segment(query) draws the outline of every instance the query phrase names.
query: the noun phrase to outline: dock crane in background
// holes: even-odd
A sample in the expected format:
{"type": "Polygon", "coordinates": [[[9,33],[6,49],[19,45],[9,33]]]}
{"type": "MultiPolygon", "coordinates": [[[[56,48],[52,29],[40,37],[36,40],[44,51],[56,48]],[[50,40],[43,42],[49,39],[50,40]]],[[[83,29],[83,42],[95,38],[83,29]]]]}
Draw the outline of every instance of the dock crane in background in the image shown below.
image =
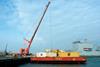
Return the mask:
{"type": "Polygon", "coordinates": [[[6,44],[5,51],[5,55],[8,55],[7,49],[8,45],[9,44],[6,44]]]}
{"type": "Polygon", "coordinates": [[[20,55],[23,56],[29,55],[29,53],[30,47],[37,32],[42,21],[49,6],[51,2],[49,1],[45,8],[45,9],[42,16],[41,17],[39,22],[32,36],[30,40],[28,40],[24,39],[28,42],[28,47],[26,48],[21,48],[20,51],[20,55]]]}

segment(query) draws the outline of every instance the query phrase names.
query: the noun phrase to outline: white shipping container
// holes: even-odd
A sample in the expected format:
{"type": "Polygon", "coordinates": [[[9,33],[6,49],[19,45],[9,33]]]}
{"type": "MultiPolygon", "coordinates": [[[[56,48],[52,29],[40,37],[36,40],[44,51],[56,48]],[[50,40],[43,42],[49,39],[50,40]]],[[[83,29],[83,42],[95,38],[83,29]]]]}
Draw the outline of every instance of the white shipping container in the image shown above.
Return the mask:
{"type": "Polygon", "coordinates": [[[44,52],[38,52],[40,53],[36,53],[36,57],[46,57],[46,53],[44,52]]]}
{"type": "Polygon", "coordinates": [[[52,52],[48,53],[46,53],[47,57],[57,57],[57,54],[52,52]]]}

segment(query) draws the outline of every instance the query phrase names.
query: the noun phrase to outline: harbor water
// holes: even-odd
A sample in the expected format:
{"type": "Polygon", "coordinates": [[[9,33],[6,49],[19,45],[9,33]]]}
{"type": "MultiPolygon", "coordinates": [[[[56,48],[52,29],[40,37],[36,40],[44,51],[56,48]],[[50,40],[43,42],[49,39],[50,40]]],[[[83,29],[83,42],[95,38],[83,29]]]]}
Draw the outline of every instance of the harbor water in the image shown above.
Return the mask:
{"type": "Polygon", "coordinates": [[[88,57],[87,60],[86,64],[37,64],[29,63],[27,64],[21,65],[18,67],[100,67],[100,57],[88,57]]]}

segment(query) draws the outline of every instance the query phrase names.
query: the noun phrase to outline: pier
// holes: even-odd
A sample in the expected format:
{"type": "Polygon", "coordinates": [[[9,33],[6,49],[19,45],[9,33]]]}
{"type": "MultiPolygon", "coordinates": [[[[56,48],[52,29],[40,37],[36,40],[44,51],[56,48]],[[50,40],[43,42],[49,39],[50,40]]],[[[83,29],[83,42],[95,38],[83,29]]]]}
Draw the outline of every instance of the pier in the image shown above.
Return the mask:
{"type": "Polygon", "coordinates": [[[16,67],[19,65],[25,64],[30,62],[30,57],[20,57],[16,58],[6,57],[2,57],[4,58],[0,58],[0,67],[2,66],[5,67],[13,66],[16,67]]]}

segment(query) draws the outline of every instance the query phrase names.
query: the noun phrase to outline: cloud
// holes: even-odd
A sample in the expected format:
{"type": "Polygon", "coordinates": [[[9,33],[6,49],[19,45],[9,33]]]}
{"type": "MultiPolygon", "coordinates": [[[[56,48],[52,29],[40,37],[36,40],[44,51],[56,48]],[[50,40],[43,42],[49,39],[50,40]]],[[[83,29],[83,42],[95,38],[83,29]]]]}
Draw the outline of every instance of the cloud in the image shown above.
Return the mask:
{"type": "Polygon", "coordinates": [[[17,23],[15,17],[17,17],[17,12],[16,14],[14,7],[15,9],[15,7],[11,1],[6,1],[5,3],[5,0],[2,0],[0,4],[0,19],[1,23],[7,24],[9,26],[17,25],[15,24],[17,23]]]}
{"type": "MultiPolygon", "coordinates": [[[[50,25],[56,29],[63,28],[61,27],[66,27],[66,26],[68,27],[75,24],[76,26],[76,24],[80,24],[85,22],[89,22],[89,24],[92,20],[92,22],[96,20],[100,21],[98,20],[99,12],[98,14],[97,9],[94,9],[92,5],[91,7],[91,2],[89,1],[83,0],[85,1],[73,0],[74,1],[70,0],[61,0],[63,1],[59,0],[54,0],[56,1],[51,1],[51,4],[48,12],[46,13],[48,13],[44,19],[44,22],[46,22],[48,18],[49,19],[48,22],[44,24],[50,23],[50,25]],[[94,19],[91,19],[92,18],[94,19]]],[[[10,16],[11,20],[9,19],[10,20],[6,23],[9,25],[15,26],[19,30],[22,32],[26,32],[30,30],[32,32],[33,32],[43,11],[42,9],[44,9],[44,7],[47,2],[48,1],[41,1],[41,3],[39,2],[40,0],[35,1],[29,0],[11,0],[11,4],[13,4],[14,8],[13,6],[13,10],[14,10],[12,15],[10,16]],[[39,4],[41,5],[38,5],[39,4]]],[[[94,2],[93,0],[91,1],[94,2]]],[[[45,26],[47,27],[46,24],[45,26]]]]}
{"type": "MultiPolygon", "coordinates": [[[[82,36],[83,38],[86,34],[87,33],[82,33],[80,32],[85,32],[89,33],[88,36],[90,35],[92,36],[94,35],[90,33],[94,33],[94,31],[90,31],[89,32],[90,28],[94,30],[98,31],[99,24],[100,20],[99,18],[100,16],[100,8],[99,10],[100,5],[98,4],[99,0],[90,0],[92,1],[84,0],[51,0],[51,3],[49,8],[43,20],[43,22],[40,27],[38,33],[37,33],[34,41],[32,42],[39,44],[41,43],[45,45],[46,44],[56,44],[60,45],[57,47],[61,47],[60,44],[67,44],[69,42],[74,39],[74,40],[82,36]],[[76,36],[75,37],[75,38],[72,37],[76,36]],[[68,40],[68,42],[65,41],[68,40]],[[98,24],[98,27],[95,26],[97,26],[98,24]],[[74,32],[76,33],[71,33],[74,32]],[[77,29],[77,33],[76,31],[77,29]]],[[[34,31],[42,14],[46,4],[47,4],[48,0],[10,0],[5,3],[4,1],[4,6],[1,6],[0,4],[0,13],[1,11],[0,22],[1,20],[5,23],[10,27],[18,30],[16,33],[22,33],[21,37],[27,37],[29,40],[34,31]],[[2,10],[5,9],[7,10],[2,10]]],[[[99,34],[100,32],[97,32],[97,34],[99,34]]],[[[14,32],[13,30],[11,33],[14,32]]],[[[62,45],[64,46],[66,45],[62,45]]]]}
{"type": "MultiPolygon", "coordinates": [[[[18,28],[18,29],[22,31],[23,29],[23,31],[28,30],[32,28],[33,30],[34,28],[35,23],[37,23],[37,17],[38,19],[41,12],[40,13],[38,12],[42,9],[40,7],[42,6],[37,4],[36,5],[37,1],[27,0],[12,0],[13,3],[16,7],[16,11],[18,14],[19,19],[20,17],[20,22],[18,28]],[[39,10],[39,8],[40,8],[40,9],[39,10]],[[38,15],[38,13],[39,13],[39,14],[38,15]],[[27,29],[26,28],[27,26],[27,29]]],[[[39,3],[39,2],[38,1],[38,3],[39,3]]],[[[40,4],[41,4],[41,3],[40,2],[40,4]]]]}
{"type": "Polygon", "coordinates": [[[53,27],[54,30],[58,30],[56,32],[66,31],[68,28],[70,31],[70,28],[75,29],[76,25],[78,28],[78,26],[82,27],[80,26],[84,25],[82,26],[90,24],[93,25],[91,23],[99,22],[100,20],[98,19],[100,15],[99,11],[98,13],[98,7],[96,10],[92,5],[91,7],[90,1],[85,1],[81,0],[83,1],[76,0],[78,1],[74,0],[75,1],[69,1],[68,4],[66,0],[66,4],[67,3],[66,5],[64,1],[62,1],[58,4],[57,3],[56,8],[58,6],[59,6],[59,8],[56,9],[55,7],[55,10],[50,10],[52,11],[51,14],[51,18],[52,22],[51,27],[53,27]],[[58,5],[62,5],[63,6],[60,6],[58,5]],[[63,3],[64,2],[64,4],[60,4],[63,3]],[[55,20],[54,18],[55,16],[55,20]]]}

